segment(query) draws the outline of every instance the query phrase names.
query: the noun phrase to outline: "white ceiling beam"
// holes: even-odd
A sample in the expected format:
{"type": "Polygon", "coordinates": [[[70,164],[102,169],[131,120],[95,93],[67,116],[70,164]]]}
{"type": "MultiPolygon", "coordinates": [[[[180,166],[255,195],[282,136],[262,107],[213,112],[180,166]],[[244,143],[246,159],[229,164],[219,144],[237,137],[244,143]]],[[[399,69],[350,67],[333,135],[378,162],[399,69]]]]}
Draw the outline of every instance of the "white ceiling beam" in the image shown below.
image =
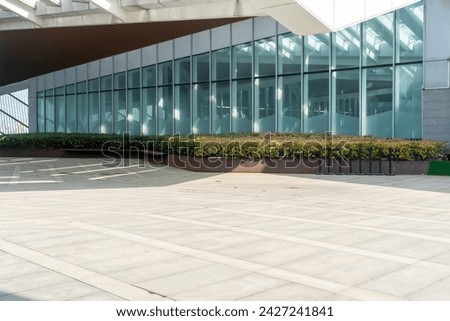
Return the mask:
{"type": "Polygon", "coordinates": [[[105,11],[109,13],[115,17],[123,22],[127,22],[128,20],[128,12],[120,7],[119,8],[118,1],[119,0],[90,0],[90,2],[96,5],[105,11]]]}
{"type": "Polygon", "coordinates": [[[14,0],[0,0],[0,7],[12,12],[13,12],[19,16],[24,18],[30,21],[39,26],[43,26],[43,20],[35,15],[34,13],[34,9],[33,9],[21,2],[14,0]]]}

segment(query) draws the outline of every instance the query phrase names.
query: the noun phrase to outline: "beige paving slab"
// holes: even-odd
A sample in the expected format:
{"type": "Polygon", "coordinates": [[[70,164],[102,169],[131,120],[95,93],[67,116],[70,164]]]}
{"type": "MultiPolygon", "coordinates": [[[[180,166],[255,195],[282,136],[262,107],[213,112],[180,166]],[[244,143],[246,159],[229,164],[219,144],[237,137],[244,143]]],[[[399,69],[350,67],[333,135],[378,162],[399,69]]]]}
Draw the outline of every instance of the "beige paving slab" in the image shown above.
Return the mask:
{"type": "Polygon", "coordinates": [[[289,283],[271,289],[247,296],[240,300],[257,301],[316,301],[328,299],[332,294],[332,292],[322,290],[315,288],[293,283],[289,283]]]}

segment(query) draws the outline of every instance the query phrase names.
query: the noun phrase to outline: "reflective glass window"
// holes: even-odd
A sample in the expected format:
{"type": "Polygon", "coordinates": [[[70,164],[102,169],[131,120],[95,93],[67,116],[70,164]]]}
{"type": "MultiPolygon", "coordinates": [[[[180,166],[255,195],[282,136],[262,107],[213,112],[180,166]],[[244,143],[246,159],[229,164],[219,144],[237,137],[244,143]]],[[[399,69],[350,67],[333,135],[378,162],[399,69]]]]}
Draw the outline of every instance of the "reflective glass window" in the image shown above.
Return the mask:
{"type": "Polygon", "coordinates": [[[128,110],[127,114],[128,128],[128,132],[133,135],[139,135],[141,126],[140,127],[141,115],[141,89],[128,89],[128,110]]]}
{"type": "Polygon", "coordinates": [[[360,25],[356,25],[337,32],[332,34],[333,42],[333,67],[337,69],[342,68],[359,66],[360,62],[360,25]]]}
{"type": "Polygon", "coordinates": [[[233,47],[233,58],[232,56],[233,66],[232,71],[233,79],[246,78],[252,78],[252,64],[253,52],[251,43],[246,43],[248,44],[244,44],[238,45],[233,47]]]}
{"type": "Polygon", "coordinates": [[[190,83],[191,70],[190,65],[190,57],[186,57],[188,58],[179,59],[175,61],[175,84],[185,84],[190,83]]]}
{"type": "Polygon", "coordinates": [[[291,33],[287,34],[281,35],[278,38],[278,74],[283,74],[300,73],[302,64],[302,37],[291,33]]]}
{"type": "Polygon", "coordinates": [[[198,55],[197,55],[193,57],[193,82],[208,82],[209,80],[209,53],[198,55]]]}
{"type": "Polygon", "coordinates": [[[163,85],[172,85],[173,81],[173,67],[172,60],[168,62],[162,63],[158,65],[158,85],[162,86],[163,85]]]}
{"type": "Polygon", "coordinates": [[[193,129],[192,129],[194,133],[200,133],[205,134],[209,133],[210,107],[210,102],[209,85],[210,84],[206,83],[193,84],[193,129]]]}
{"type": "Polygon", "coordinates": [[[157,135],[157,130],[156,126],[157,124],[157,118],[156,111],[157,113],[156,102],[156,88],[143,88],[143,120],[142,131],[143,135],[157,135]]]}
{"type": "Polygon", "coordinates": [[[71,133],[76,132],[76,104],[75,89],[75,85],[67,85],[65,88],[66,95],[65,96],[66,102],[65,100],[66,110],[66,132],[71,133]]]}
{"type": "Polygon", "coordinates": [[[55,121],[56,129],[55,127],[56,132],[65,132],[66,128],[65,127],[66,120],[65,119],[65,104],[64,91],[64,87],[57,87],[59,88],[55,88],[55,121]]]}
{"type": "Polygon", "coordinates": [[[365,99],[365,129],[364,134],[379,137],[392,137],[392,127],[393,83],[393,70],[390,66],[385,68],[368,68],[363,71],[365,99]]]}
{"type": "Polygon", "coordinates": [[[252,80],[240,80],[238,81],[233,81],[232,88],[232,117],[232,131],[238,133],[247,133],[252,132],[252,80]]]}
{"type": "Polygon", "coordinates": [[[305,72],[328,70],[329,68],[329,62],[330,40],[329,34],[321,34],[317,35],[310,35],[304,37],[304,66],[305,72]]]}
{"type": "Polygon", "coordinates": [[[394,25],[394,17],[393,12],[367,21],[363,23],[363,65],[391,64],[393,63],[394,25]]]}
{"type": "Polygon", "coordinates": [[[333,73],[333,97],[335,106],[334,125],[334,130],[335,134],[359,135],[360,113],[360,100],[359,85],[360,81],[359,76],[359,70],[348,70],[346,71],[338,71],[333,73]]]}
{"type": "Polygon", "coordinates": [[[43,93],[42,91],[37,93],[37,128],[38,132],[45,132],[45,108],[44,91],[43,93]]]}
{"type": "Polygon", "coordinates": [[[88,133],[88,114],[87,89],[87,83],[84,81],[77,83],[76,108],[77,127],[76,131],[79,133],[88,133]]]}
{"type": "Polygon", "coordinates": [[[420,61],[423,59],[423,31],[424,15],[423,2],[418,3],[397,11],[396,19],[397,40],[396,38],[397,52],[397,62],[420,61]]]}
{"type": "Polygon", "coordinates": [[[290,76],[283,76],[278,78],[278,90],[277,94],[278,102],[278,132],[301,132],[301,94],[302,90],[301,85],[301,75],[292,75],[290,76]]]}
{"type": "Polygon", "coordinates": [[[112,104],[113,100],[112,93],[112,75],[101,77],[100,82],[100,90],[101,88],[100,97],[100,109],[101,117],[100,121],[101,125],[100,126],[100,133],[113,133],[113,115],[112,104]]]}
{"type": "Polygon", "coordinates": [[[263,39],[255,41],[255,77],[270,76],[275,75],[276,67],[276,57],[277,51],[276,38],[272,36],[271,38],[263,39]]]}
{"type": "Polygon", "coordinates": [[[175,106],[174,110],[175,130],[175,134],[190,134],[191,132],[190,120],[191,110],[191,92],[189,83],[184,85],[179,85],[175,86],[175,106]]]}
{"type": "Polygon", "coordinates": [[[212,133],[216,134],[229,133],[230,131],[230,112],[231,108],[230,93],[230,81],[222,81],[220,82],[216,82],[212,84],[212,96],[211,100],[212,110],[212,133]]]}
{"type": "Polygon", "coordinates": [[[100,119],[99,115],[100,111],[100,104],[99,83],[99,79],[91,79],[88,83],[89,95],[88,93],[89,115],[89,133],[99,133],[100,129],[100,119]]]}
{"type": "Polygon", "coordinates": [[[156,65],[153,65],[145,67],[142,70],[142,79],[143,87],[149,87],[156,86],[156,65]]]}
{"type": "Polygon", "coordinates": [[[159,133],[161,135],[169,135],[173,134],[173,90],[171,86],[158,87],[158,102],[157,107],[158,105],[159,133]]]}
{"type": "Polygon", "coordinates": [[[275,132],[275,109],[276,105],[275,86],[275,78],[270,77],[268,78],[263,78],[255,79],[255,121],[254,132],[275,132]]]}
{"type": "Polygon", "coordinates": [[[212,79],[213,81],[230,79],[230,48],[225,48],[212,52],[211,57],[212,55],[212,79]]]}
{"type": "Polygon", "coordinates": [[[396,66],[395,93],[395,112],[394,119],[395,137],[399,138],[418,139],[422,138],[422,86],[423,68],[421,64],[412,64],[414,65],[396,66]]]}
{"type": "Polygon", "coordinates": [[[306,74],[304,80],[304,96],[305,94],[304,103],[304,132],[309,133],[323,133],[329,130],[329,107],[330,103],[329,90],[329,72],[324,73],[306,74]]]}

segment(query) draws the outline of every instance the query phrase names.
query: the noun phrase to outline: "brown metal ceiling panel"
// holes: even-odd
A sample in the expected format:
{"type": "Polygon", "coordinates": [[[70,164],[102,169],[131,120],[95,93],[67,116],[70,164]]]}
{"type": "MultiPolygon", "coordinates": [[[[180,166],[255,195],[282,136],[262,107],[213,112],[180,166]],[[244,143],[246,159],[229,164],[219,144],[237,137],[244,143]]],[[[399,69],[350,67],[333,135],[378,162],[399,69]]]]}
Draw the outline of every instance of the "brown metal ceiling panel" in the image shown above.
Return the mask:
{"type": "Polygon", "coordinates": [[[159,22],[132,24],[126,24],[38,29],[6,31],[0,31],[0,86],[20,81],[39,75],[66,68],[161,42],[239,21],[248,18],[226,18],[220,19],[159,22]]]}

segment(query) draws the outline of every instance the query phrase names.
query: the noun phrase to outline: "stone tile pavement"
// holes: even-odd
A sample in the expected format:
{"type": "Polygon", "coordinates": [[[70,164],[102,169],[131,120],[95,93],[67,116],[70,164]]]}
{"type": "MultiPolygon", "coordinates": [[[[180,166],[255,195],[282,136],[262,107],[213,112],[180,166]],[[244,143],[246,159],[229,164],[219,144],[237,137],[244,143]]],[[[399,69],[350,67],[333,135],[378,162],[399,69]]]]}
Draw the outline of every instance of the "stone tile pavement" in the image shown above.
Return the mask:
{"type": "Polygon", "coordinates": [[[0,300],[450,300],[450,179],[446,177],[406,176],[342,176],[286,175],[230,173],[196,173],[154,165],[143,166],[132,160],[125,166],[105,166],[100,159],[0,158],[0,300]]]}

